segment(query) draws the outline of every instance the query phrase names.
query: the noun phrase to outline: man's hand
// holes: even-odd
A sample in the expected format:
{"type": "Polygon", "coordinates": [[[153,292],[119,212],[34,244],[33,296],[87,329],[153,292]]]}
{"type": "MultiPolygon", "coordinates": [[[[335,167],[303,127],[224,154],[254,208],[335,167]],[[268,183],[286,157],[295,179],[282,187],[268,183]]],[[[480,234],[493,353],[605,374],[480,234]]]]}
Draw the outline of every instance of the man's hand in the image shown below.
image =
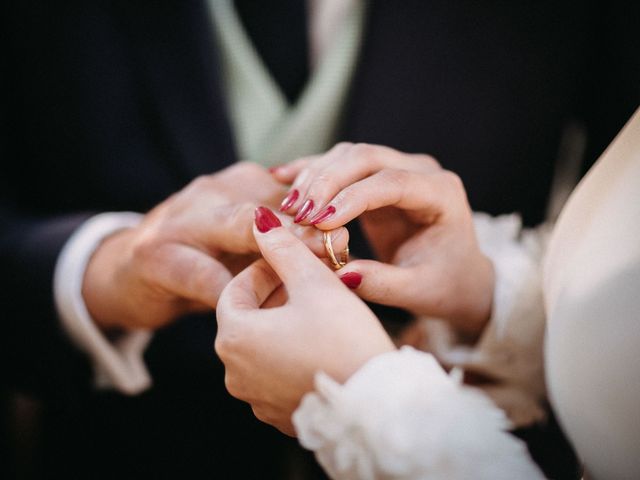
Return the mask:
{"type": "MultiPolygon", "coordinates": [[[[87,307],[97,325],[104,329],[158,328],[187,313],[215,308],[221,291],[234,274],[256,258],[258,250],[252,231],[255,203],[271,205],[283,195],[283,189],[261,166],[249,163],[240,163],[213,175],[199,177],[181,191],[173,195],[150,211],[138,227],[121,231],[107,238],[94,253],[85,273],[82,292],[87,307]]],[[[324,254],[320,231],[302,227],[292,227],[317,255],[324,254]]],[[[343,247],[349,239],[345,229],[334,231],[334,241],[343,247]]]]}

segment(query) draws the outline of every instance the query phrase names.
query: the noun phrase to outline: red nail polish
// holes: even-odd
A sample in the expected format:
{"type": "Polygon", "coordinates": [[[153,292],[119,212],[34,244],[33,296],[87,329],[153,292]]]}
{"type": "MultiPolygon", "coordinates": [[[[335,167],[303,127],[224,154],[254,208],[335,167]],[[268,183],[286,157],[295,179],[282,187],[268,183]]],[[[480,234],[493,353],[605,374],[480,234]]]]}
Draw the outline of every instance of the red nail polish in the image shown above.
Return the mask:
{"type": "Polygon", "coordinates": [[[349,272],[339,277],[342,282],[350,289],[355,289],[361,284],[362,278],[362,274],[355,272],[349,272]]]}
{"type": "Polygon", "coordinates": [[[269,209],[263,206],[256,208],[255,213],[255,223],[258,229],[261,233],[265,233],[269,231],[274,228],[280,227],[281,223],[277,216],[269,209]]]}
{"type": "Polygon", "coordinates": [[[304,203],[298,211],[294,219],[294,223],[298,223],[304,220],[311,212],[313,210],[314,204],[313,200],[309,199],[304,202],[304,203]]]}
{"type": "Polygon", "coordinates": [[[283,212],[287,210],[293,206],[293,205],[297,200],[299,196],[299,190],[295,189],[288,193],[288,194],[283,200],[280,206],[279,211],[283,212]]]}
{"type": "Polygon", "coordinates": [[[309,220],[311,225],[315,225],[324,221],[335,213],[336,209],[333,205],[329,205],[309,220]]]}

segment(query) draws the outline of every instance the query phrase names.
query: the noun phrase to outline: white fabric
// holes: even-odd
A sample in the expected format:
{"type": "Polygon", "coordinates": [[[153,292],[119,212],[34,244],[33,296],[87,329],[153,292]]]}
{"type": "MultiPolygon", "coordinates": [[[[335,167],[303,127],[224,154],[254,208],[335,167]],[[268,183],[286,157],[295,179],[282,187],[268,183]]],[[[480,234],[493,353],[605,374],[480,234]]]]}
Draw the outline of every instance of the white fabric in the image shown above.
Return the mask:
{"type": "Polygon", "coordinates": [[[304,447],[314,450],[319,461],[332,478],[337,479],[484,479],[539,479],[544,478],[530,458],[524,443],[507,433],[509,423],[503,412],[482,394],[471,388],[462,386],[449,377],[431,355],[406,347],[398,351],[381,355],[372,359],[342,386],[320,372],[316,377],[316,392],[307,394],[292,419],[300,442],[304,447]]]}
{"type": "Polygon", "coordinates": [[[640,110],[638,110],[624,129],[574,191],[559,218],[551,239],[544,266],[544,289],[548,322],[545,354],[547,377],[550,399],[560,421],[593,478],[602,479],[640,479],[640,147],[640,110]]]}
{"type": "Polygon", "coordinates": [[[136,226],[142,217],[139,213],[123,212],[121,213],[106,213],[94,216],[77,229],[66,243],[58,258],[54,273],[54,300],[63,327],[77,346],[90,355],[94,366],[96,387],[104,388],[113,387],[124,393],[132,395],[147,389],[151,384],[151,379],[141,357],[151,337],[151,332],[139,330],[124,333],[116,342],[110,342],[94,323],[87,309],[82,296],[82,286],[84,274],[91,256],[103,239],[119,230],[136,226]]]}
{"type": "Polygon", "coordinates": [[[482,387],[498,406],[504,409],[515,427],[525,426],[544,419],[545,413],[543,405],[546,397],[543,366],[543,343],[545,324],[541,282],[541,261],[549,229],[545,226],[533,230],[523,231],[519,215],[506,215],[495,217],[476,212],[473,219],[481,250],[493,261],[496,278],[492,316],[479,340],[472,345],[461,342],[446,321],[429,318],[419,319],[427,340],[424,349],[432,352],[442,364],[448,367],[461,367],[472,372],[482,374],[497,381],[482,387]]]}

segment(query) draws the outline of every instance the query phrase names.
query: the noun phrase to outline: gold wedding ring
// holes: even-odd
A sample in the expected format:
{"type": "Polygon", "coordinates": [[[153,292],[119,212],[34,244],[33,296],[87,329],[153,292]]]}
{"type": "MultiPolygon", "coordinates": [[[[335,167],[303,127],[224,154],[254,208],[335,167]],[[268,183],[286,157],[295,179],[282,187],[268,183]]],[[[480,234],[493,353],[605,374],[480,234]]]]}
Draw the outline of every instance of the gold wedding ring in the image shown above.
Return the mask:
{"type": "Polygon", "coordinates": [[[323,231],[323,243],[328,257],[332,266],[336,270],[338,270],[346,265],[348,261],[349,257],[349,250],[348,246],[341,252],[340,256],[340,260],[337,259],[334,252],[332,244],[331,235],[330,231],[323,231]]]}

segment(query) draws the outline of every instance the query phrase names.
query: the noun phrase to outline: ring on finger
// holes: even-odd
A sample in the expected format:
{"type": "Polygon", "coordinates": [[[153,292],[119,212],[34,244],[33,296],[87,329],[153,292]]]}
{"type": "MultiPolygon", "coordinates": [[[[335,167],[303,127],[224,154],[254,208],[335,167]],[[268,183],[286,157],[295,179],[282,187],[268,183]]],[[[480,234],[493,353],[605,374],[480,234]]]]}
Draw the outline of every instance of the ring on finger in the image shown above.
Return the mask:
{"type": "Polygon", "coordinates": [[[337,259],[333,249],[331,237],[331,232],[327,231],[323,231],[323,242],[327,255],[332,266],[336,270],[338,270],[346,265],[348,261],[349,255],[349,249],[348,244],[345,248],[340,254],[340,259],[337,259]]]}

